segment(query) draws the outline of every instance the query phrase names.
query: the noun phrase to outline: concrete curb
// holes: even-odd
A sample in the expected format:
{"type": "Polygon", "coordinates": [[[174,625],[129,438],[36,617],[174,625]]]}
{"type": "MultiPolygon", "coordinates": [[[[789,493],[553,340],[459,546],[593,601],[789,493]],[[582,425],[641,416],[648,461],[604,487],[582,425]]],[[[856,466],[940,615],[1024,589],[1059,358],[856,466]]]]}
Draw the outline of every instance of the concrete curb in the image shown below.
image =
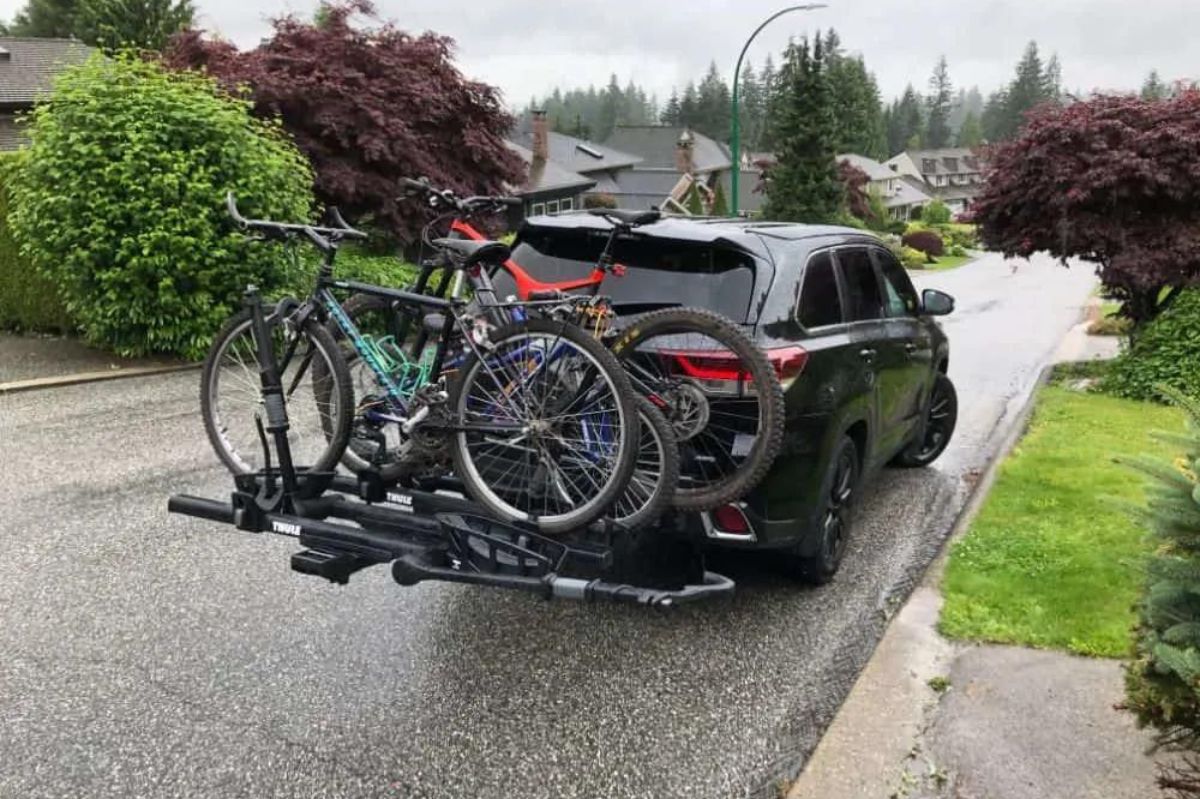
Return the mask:
{"type": "Polygon", "coordinates": [[[1049,383],[1058,364],[1075,359],[1074,339],[1085,336],[1086,320],[1073,327],[1024,395],[1013,401],[990,440],[988,464],[971,487],[941,544],[939,551],[886,631],[788,794],[788,799],[815,799],[830,796],[884,796],[905,794],[896,784],[904,779],[906,762],[918,754],[916,745],[927,723],[928,711],[938,698],[927,682],[941,675],[960,646],[937,635],[936,627],[941,607],[940,582],[951,543],[964,534],[981,509],[997,479],[1000,468],[1028,431],[1039,391],[1049,383]]]}
{"type": "Polygon", "coordinates": [[[37,378],[0,383],[0,396],[23,392],[41,390],[112,380],[150,376],[199,369],[201,364],[182,364],[176,365],[138,367],[37,378]]]}

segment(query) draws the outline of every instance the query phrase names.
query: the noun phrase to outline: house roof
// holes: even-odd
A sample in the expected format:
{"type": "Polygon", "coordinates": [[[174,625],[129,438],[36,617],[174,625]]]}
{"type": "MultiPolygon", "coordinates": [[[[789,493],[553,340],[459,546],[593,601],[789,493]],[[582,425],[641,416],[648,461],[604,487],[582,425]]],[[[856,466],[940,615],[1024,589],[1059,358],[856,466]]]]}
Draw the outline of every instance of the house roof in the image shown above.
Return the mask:
{"type": "Polygon", "coordinates": [[[880,162],[865,156],[851,153],[836,155],[837,162],[848,162],[854,167],[866,173],[870,181],[894,180],[898,174],[880,162]]]}
{"type": "Polygon", "coordinates": [[[976,185],[960,186],[950,186],[936,187],[932,188],[932,194],[943,201],[960,200],[971,200],[980,194],[983,187],[977,183],[976,185]]]}
{"type": "MultiPolygon", "coordinates": [[[[549,159],[564,168],[582,174],[587,174],[591,172],[612,170],[630,166],[642,162],[640,157],[583,139],[551,131],[547,133],[549,159]]],[[[527,122],[513,132],[511,140],[523,147],[532,150],[533,138],[531,125],[527,122]]]]}
{"type": "Polygon", "coordinates": [[[904,153],[912,160],[918,171],[927,176],[969,173],[981,171],[981,160],[972,148],[943,148],[930,150],[911,150],[904,153]]]}
{"type": "Polygon", "coordinates": [[[893,173],[893,177],[897,178],[895,193],[884,198],[884,203],[886,208],[904,207],[932,202],[931,188],[921,180],[907,175],[897,175],[893,173]]]}
{"type": "Polygon", "coordinates": [[[94,52],[93,48],[74,40],[13,37],[0,37],[0,76],[0,105],[13,106],[30,106],[50,90],[53,78],[65,67],[83,62],[94,52]]]}
{"type": "Polygon", "coordinates": [[[506,141],[507,146],[519,155],[529,167],[529,174],[519,193],[525,196],[548,192],[570,189],[586,190],[595,185],[595,180],[566,169],[551,160],[535,163],[532,152],[528,149],[511,141],[506,141]]]}
{"type": "Polygon", "coordinates": [[[681,179],[681,174],[673,169],[641,168],[629,170],[623,170],[617,173],[610,182],[610,188],[604,190],[615,198],[619,207],[639,210],[661,206],[672,192],[681,179]]]}
{"type": "Polygon", "coordinates": [[[644,126],[617,126],[604,144],[609,147],[636,155],[642,159],[637,169],[675,169],[676,159],[676,145],[683,132],[688,131],[693,139],[693,163],[695,172],[702,173],[726,169],[732,165],[729,148],[704,135],[683,127],[642,125],[644,126]]]}

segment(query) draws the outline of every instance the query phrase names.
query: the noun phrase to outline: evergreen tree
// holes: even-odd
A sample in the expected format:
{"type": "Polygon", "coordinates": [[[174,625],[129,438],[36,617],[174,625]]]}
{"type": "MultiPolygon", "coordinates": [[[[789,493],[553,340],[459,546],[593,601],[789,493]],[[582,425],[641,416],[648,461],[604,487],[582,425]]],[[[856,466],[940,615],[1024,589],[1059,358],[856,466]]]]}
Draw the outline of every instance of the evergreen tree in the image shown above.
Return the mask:
{"type": "Polygon", "coordinates": [[[764,101],[763,92],[751,64],[747,63],[740,76],[739,93],[739,118],[741,145],[744,150],[751,151],[757,149],[760,135],[764,101]]]}
{"type": "Polygon", "coordinates": [[[75,36],[75,18],[78,11],[79,0],[28,0],[24,8],[16,14],[7,31],[9,35],[15,36],[49,38],[69,38],[75,36]]]}
{"type": "Polygon", "coordinates": [[[762,115],[759,124],[759,132],[756,149],[768,151],[773,150],[775,144],[772,125],[775,114],[775,103],[778,91],[778,77],[773,58],[768,54],[761,71],[759,81],[763,98],[761,106],[762,115]]]}
{"type": "Polygon", "coordinates": [[[841,53],[836,31],[830,29],[826,36],[824,51],[836,126],[835,147],[838,153],[849,152],[876,158],[887,158],[887,142],[882,117],[882,107],[875,78],[867,69],[861,56],[846,56],[841,53]]]}
{"type": "Polygon", "coordinates": [[[609,83],[604,92],[600,108],[600,112],[596,130],[597,135],[601,141],[607,139],[620,119],[623,99],[623,93],[617,80],[617,75],[611,74],[609,83]]]}
{"type": "Polygon", "coordinates": [[[952,99],[952,88],[946,59],[943,55],[937,63],[930,80],[931,93],[927,99],[927,121],[925,133],[925,146],[935,149],[947,147],[951,140],[950,118],[952,99]]]}
{"type": "Polygon", "coordinates": [[[1200,404],[1171,392],[1171,398],[1188,412],[1188,427],[1185,435],[1158,434],[1154,436],[1178,446],[1183,456],[1174,463],[1162,463],[1146,458],[1123,461],[1150,478],[1146,506],[1130,509],[1150,529],[1153,553],[1145,564],[1146,584],[1139,611],[1134,660],[1126,669],[1126,708],[1136,715],[1139,725],[1155,728],[1160,745],[1186,753],[1177,766],[1160,771],[1159,787],[1177,789],[1177,797],[1200,795],[1200,479],[1200,404]]]}
{"type": "Polygon", "coordinates": [[[1043,74],[1043,100],[1057,103],[1061,102],[1062,92],[1062,78],[1061,65],[1057,54],[1052,54],[1043,74]]]}
{"type": "Polygon", "coordinates": [[[719,141],[728,141],[731,122],[731,91],[718,70],[715,61],[710,63],[709,69],[698,88],[697,117],[692,127],[701,133],[719,141]]]}
{"type": "Polygon", "coordinates": [[[689,215],[696,216],[704,216],[704,203],[697,185],[693,183],[686,196],[683,204],[689,215]]]}
{"type": "Polygon", "coordinates": [[[1147,77],[1141,89],[1141,98],[1149,100],[1160,100],[1165,99],[1169,96],[1170,92],[1168,88],[1162,81],[1157,70],[1152,70],[1147,77]]]}
{"type": "Polygon", "coordinates": [[[686,88],[680,103],[679,125],[690,127],[695,127],[699,118],[699,99],[697,89],[694,82],[690,82],[686,88]]]}
{"type": "Polygon", "coordinates": [[[1052,57],[1050,64],[1044,68],[1036,42],[1030,41],[1016,69],[1016,75],[1003,94],[1003,109],[994,109],[990,119],[985,112],[985,133],[990,141],[1010,139],[1023,127],[1027,113],[1048,100],[1058,102],[1061,82],[1061,72],[1057,57],[1052,57]],[[993,127],[989,130],[989,121],[993,127]]]}
{"type": "Polygon", "coordinates": [[[1007,91],[1002,89],[990,95],[981,116],[981,127],[985,141],[992,143],[1005,139],[1008,126],[1007,117],[1008,100],[1007,91]]]}
{"type": "Polygon", "coordinates": [[[730,215],[729,207],[723,185],[719,180],[714,191],[710,215],[716,217],[726,217],[730,215]]]}
{"type": "Polygon", "coordinates": [[[769,219],[809,222],[822,222],[834,219],[839,211],[842,194],[835,163],[835,142],[836,128],[822,42],[818,36],[811,46],[806,38],[789,46],[780,76],[776,113],[777,161],[771,172],[764,215],[769,219]]]}
{"type": "Polygon", "coordinates": [[[669,126],[676,126],[680,124],[681,109],[680,104],[680,99],[677,91],[673,88],[671,95],[661,114],[660,119],[661,124],[669,126]]]}
{"type": "Polygon", "coordinates": [[[888,133],[888,143],[889,157],[909,149],[917,149],[922,146],[923,136],[922,98],[910,84],[901,97],[893,106],[891,116],[891,123],[888,133]]]}
{"type": "Polygon", "coordinates": [[[191,26],[195,15],[195,9],[190,0],[82,0],[75,21],[76,32],[80,39],[109,51],[130,47],[145,50],[162,51],[172,36],[191,26]]]}
{"type": "Polygon", "coordinates": [[[980,118],[972,111],[967,113],[957,133],[955,144],[959,147],[975,148],[983,144],[983,132],[980,118]]]}

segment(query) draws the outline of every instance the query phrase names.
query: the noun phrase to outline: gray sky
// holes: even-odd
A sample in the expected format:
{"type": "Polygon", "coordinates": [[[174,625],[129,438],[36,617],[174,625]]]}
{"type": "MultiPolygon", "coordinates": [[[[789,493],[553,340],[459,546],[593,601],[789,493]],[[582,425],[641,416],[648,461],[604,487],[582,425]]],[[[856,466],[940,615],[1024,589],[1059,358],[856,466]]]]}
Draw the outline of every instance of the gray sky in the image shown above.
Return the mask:
{"type": "MultiPolygon", "coordinates": [[[[886,98],[900,93],[909,81],[923,90],[938,54],[946,54],[955,86],[978,84],[985,92],[1007,81],[1027,41],[1035,38],[1044,52],[1060,54],[1066,89],[1135,88],[1153,67],[1167,79],[1200,79],[1200,0],[828,0],[830,8],[784,16],[764,31],[751,47],[749,57],[757,66],[769,52],[780,53],[790,36],[833,25],[847,49],[863,53],[886,98]]],[[[543,94],[555,86],[603,85],[614,72],[623,84],[631,78],[665,100],[672,88],[700,76],[712,58],[729,75],[744,40],[763,18],[788,4],[782,0],[570,0],[557,3],[530,0],[375,0],[381,14],[413,33],[431,29],[457,39],[459,61],[465,73],[499,86],[512,106],[523,106],[531,94],[543,94]]],[[[197,0],[201,24],[244,47],[253,45],[269,30],[268,18],[285,13],[310,14],[317,0],[197,0]]],[[[9,19],[24,0],[0,0],[0,17],[9,19]]]]}

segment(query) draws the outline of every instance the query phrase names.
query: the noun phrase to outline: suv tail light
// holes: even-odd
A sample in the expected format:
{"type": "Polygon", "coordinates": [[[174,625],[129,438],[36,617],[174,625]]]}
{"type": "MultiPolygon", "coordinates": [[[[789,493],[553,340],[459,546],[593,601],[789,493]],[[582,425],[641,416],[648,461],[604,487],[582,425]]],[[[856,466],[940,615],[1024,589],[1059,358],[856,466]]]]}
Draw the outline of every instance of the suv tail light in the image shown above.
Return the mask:
{"type": "Polygon", "coordinates": [[[752,529],[750,524],[743,511],[738,506],[730,504],[717,507],[712,513],[711,518],[714,526],[718,532],[728,535],[743,536],[750,536],[752,529]]]}
{"type": "MultiPolygon", "coordinates": [[[[741,363],[741,359],[735,354],[726,350],[705,350],[701,351],[669,351],[682,373],[697,380],[731,382],[751,382],[750,376],[741,363]]],[[[808,353],[798,345],[764,350],[785,391],[800,376],[807,362],[808,353]]]]}

